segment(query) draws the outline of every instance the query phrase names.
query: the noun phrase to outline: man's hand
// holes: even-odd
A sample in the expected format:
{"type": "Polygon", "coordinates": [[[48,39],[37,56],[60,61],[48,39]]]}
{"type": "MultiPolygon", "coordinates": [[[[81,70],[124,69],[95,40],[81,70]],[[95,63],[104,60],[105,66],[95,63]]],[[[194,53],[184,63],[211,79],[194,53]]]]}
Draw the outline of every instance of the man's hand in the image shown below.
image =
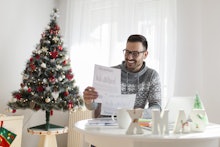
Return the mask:
{"type": "Polygon", "coordinates": [[[92,87],[88,86],[84,91],[83,93],[83,97],[86,104],[90,104],[90,103],[94,102],[94,101],[98,96],[97,90],[96,92],[94,87],[92,87]]]}

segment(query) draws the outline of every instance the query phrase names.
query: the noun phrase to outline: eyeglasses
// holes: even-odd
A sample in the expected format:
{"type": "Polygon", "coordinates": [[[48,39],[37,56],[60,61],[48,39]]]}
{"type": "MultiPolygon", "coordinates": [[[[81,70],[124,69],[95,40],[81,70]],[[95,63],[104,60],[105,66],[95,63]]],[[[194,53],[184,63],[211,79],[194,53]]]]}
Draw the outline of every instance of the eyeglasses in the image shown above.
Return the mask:
{"type": "Polygon", "coordinates": [[[123,52],[125,56],[129,56],[131,54],[133,58],[137,58],[139,55],[139,54],[144,52],[147,50],[139,51],[130,51],[126,49],[124,49],[123,52]]]}

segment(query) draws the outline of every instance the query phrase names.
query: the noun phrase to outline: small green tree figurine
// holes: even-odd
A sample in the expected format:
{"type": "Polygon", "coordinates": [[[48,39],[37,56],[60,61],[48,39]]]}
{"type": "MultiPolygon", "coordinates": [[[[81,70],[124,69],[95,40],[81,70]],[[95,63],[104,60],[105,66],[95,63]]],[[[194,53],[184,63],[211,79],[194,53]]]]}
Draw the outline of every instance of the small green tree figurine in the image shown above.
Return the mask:
{"type": "Polygon", "coordinates": [[[40,109],[45,110],[46,114],[46,124],[41,126],[47,130],[53,125],[49,124],[50,113],[54,110],[63,110],[61,111],[71,110],[79,108],[83,105],[83,101],[79,93],[78,87],[74,86],[75,82],[74,77],[70,64],[70,60],[67,55],[67,52],[63,46],[62,36],[59,34],[60,28],[57,23],[58,11],[57,9],[53,9],[51,16],[50,22],[48,26],[42,34],[42,39],[41,37],[40,42],[36,47],[36,48],[33,52],[31,58],[27,62],[26,67],[23,73],[23,80],[18,91],[14,91],[12,94],[13,96],[12,100],[7,104],[14,112],[18,109],[31,109],[36,111],[40,109]]]}
{"type": "MultiPolygon", "coordinates": [[[[193,108],[196,109],[201,109],[205,110],[205,109],[201,100],[198,94],[197,93],[194,100],[194,104],[193,108]]],[[[205,116],[202,118],[200,119],[204,119],[202,120],[206,122],[207,125],[209,121],[208,122],[208,117],[206,113],[205,116]]]]}
{"type": "Polygon", "coordinates": [[[194,100],[194,109],[204,109],[203,106],[203,105],[197,93],[196,96],[194,100]]]}

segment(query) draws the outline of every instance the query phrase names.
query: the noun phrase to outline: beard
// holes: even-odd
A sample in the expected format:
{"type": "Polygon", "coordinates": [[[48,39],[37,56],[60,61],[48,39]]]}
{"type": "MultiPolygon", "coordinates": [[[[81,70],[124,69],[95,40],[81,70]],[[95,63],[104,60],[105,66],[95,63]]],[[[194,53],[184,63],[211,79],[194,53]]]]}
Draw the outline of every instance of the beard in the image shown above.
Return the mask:
{"type": "Polygon", "coordinates": [[[138,61],[134,59],[130,60],[126,59],[125,61],[126,65],[125,63],[126,67],[126,69],[131,72],[136,72],[140,71],[141,68],[143,64],[143,62],[139,61],[138,63],[138,61]]]}

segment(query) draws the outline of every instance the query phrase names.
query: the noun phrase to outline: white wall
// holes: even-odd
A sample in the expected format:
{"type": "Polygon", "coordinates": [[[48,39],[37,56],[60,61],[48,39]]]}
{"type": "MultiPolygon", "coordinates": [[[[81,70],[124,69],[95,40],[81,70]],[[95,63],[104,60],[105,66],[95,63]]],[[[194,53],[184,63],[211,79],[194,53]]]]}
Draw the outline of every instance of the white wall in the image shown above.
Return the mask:
{"type": "Polygon", "coordinates": [[[202,66],[201,62],[202,58],[201,37],[201,5],[200,0],[178,0],[177,3],[177,55],[176,60],[177,58],[176,66],[175,95],[180,95],[178,96],[186,95],[184,96],[194,95],[197,91],[201,92],[202,86],[202,66]]]}
{"type": "Polygon", "coordinates": [[[194,95],[198,91],[207,111],[210,121],[220,123],[220,119],[218,115],[220,100],[220,92],[219,94],[220,86],[220,57],[219,59],[220,51],[219,47],[220,39],[220,10],[219,8],[220,4],[220,0],[178,0],[177,3],[177,65],[177,72],[175,90],[175,95],[180,96],[185,96],[194,95]]]}
{"type": "MultiPolygon", "coordinates": [[[[5,108],[7,108],[7,103],[11,98],[11,92],[20,88],[20,84],[22,80],[21,74],[25,68],[26,61],[31,57],[32,52],[35,48],[35,46],[39,41],[42,33],[50,20],[50,15],[53,8],[57,5],[57,0],[21,0],[17,1],[11,0],[0,0],[0,38],[0,71],[1,69],[0,78],[0,113],[11,114],[5,112],[5,108]]],[[[22,147],[37,147],[39,137],[36,135],[31,135],[27,133],[27,128],[45,123],[45,116],[44,112],[34,112],[30,110],[18,110],[14,115],[19,115],[21,114],[25,116],[24,121],[22,144],[22,147]]],[[[51,119],[51,123],[61,125],[67,125],[68,119],[68,112],[55,112],[51,119]]],[[[67,134],[57,136],[58,146],[63,147],[67,146],[67,134]]]]}
{"type": "Polygon", "coordinates": [[[203,38],[202,42],[203,46],[203,61],[204,83],[204,87],[203,91],[205,91],[204,95],[205,101],[206,104],[207,102],[207,107],[210,118],[213,122],[217,122],[220,123],[219,110],[220,112],[220,58],[220,26],[220,11],[219,7],[220,5],[220,1],[218,0],[204,0],[203,7],[203,38]]]}

